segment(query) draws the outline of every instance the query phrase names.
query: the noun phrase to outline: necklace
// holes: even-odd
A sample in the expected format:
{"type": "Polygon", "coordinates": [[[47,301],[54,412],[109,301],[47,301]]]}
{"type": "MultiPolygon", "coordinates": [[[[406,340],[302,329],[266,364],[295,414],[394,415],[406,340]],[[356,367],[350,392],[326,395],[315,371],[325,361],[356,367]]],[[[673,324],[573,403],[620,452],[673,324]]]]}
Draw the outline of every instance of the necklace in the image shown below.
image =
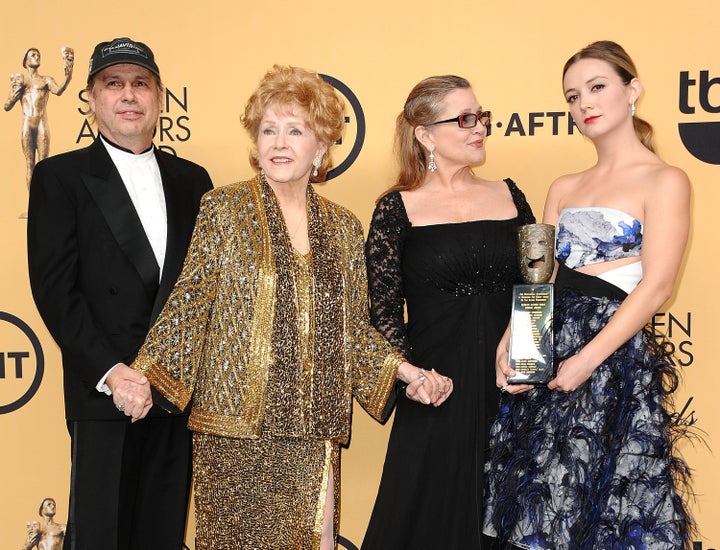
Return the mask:
{"type": "Polygon", "coordinates": [[[306,215],[306,212],[305,215],[302,215],[299,220],[295,227],[294,231],[290,232],[288,228],[288,231],[289,235],[291,239],[294,239],[303,222],[306,215]]]}

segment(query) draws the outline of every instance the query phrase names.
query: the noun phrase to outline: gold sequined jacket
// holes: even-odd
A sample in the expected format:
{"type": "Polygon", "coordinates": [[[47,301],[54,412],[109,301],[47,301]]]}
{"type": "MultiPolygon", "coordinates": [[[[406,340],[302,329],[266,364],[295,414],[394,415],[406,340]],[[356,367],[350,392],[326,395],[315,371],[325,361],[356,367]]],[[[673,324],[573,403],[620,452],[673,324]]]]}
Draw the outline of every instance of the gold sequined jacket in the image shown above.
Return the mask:
{"type": "Polygon", "coordinates": [[[192,399],[189,429],[227,437],[254,438],[266,432],[271,435],[328,439],[344,444],[349,438],[352,396],[373,416],[380,419],[393,386],[398,366],[403,360],[369,323],[362,226],[353,214],[308,189],[308,224],[312,271],[309,288],[293,274],[293,248],[272,190],[260,175],[254,179],[209,191],[203,198],[182,274],[133,365],[174,405],[183,410],[192,399]],[[299,318],[298,297],[303,291],[312,295],[308,338],[302,339],[299,318]],[[299,353],[300,343],[310,340],[309,349],[299,353]]]}

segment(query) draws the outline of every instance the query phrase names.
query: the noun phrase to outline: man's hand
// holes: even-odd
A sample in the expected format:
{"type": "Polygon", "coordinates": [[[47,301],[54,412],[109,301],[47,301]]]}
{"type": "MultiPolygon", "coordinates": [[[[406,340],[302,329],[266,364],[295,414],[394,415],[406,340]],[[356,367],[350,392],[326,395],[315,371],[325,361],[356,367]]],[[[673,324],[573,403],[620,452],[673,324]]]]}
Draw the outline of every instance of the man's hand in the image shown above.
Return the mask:
{"type": "Polygon", "coordinates": [[[144,418],[152,406],[151,387],[146,377],[120,362],[113,367],[105,382],[112,393],[113,401],[118,409],[128,416],[132,418],[132,422],[144,418]]]}

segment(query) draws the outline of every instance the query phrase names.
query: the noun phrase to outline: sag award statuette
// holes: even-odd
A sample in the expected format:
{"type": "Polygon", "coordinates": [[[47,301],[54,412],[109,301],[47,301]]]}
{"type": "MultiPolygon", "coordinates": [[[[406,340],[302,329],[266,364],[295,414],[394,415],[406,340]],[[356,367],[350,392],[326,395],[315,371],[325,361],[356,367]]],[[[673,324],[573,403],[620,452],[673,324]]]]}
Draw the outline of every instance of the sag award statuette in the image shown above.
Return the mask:
{"type": "Polygon", "coordinates": [[[511,314],[509,353],[509,366],[517,373],[508,379],[508,383],[542,385],[551,380],[553,376],[553,340],[552,325],[553,303],[553,285],[548,282],[552,275],[554,264],[554,226],[546,224],[529,224],[518,228],[518,256],[522,278],[527,284],[515,285],[513,289],[513,306],[511,314]]]}

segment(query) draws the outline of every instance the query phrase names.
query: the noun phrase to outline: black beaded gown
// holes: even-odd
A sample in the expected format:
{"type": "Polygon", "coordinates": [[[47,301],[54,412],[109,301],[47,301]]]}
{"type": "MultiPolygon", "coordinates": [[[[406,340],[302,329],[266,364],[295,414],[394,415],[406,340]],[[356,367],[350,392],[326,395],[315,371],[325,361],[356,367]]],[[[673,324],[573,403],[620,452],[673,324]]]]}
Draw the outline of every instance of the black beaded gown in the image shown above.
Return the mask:
{"type": "Polygon", "coordinates": [[[372,320],[378,330],[416,366],[437,371],[454,379],[454,393],[438,408],[417,403],[404,397],[404,388],[398,388],[395,415],[378,494],[363,545],[363,550],[466,550],[482,548],[483,467],[489,428],[498,410],[498,392],[495,382],[495,353],[499,341],[509,321],[512,285],[521,281],[517,261],[517,226],[536,221],[522,192],[510,179],[506,180],[518,213],[514,219],[486,220],[412,227],[399,192],[384,195],[375,209],[366,246],[372,320]],[[404,323],[404,305],[407,309],[408,324],[404,323]]]}

